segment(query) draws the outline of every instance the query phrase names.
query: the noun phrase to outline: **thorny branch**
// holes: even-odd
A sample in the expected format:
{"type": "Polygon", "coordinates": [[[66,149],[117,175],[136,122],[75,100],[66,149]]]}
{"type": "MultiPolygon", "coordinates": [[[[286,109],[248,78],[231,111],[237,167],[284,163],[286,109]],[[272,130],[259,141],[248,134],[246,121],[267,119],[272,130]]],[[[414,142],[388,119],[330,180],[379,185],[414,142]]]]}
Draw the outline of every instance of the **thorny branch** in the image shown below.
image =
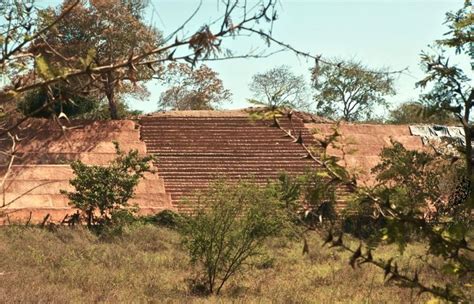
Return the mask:
{"type": "MultiPolygon", "coordinates": [[[[0,59],[0,65],[4,65],[10,58],[12,56],[16,53],[22,52],[22,49],[29,43],[40,37],[40,36],[48,31],[57,24],[68,15],[74,8],[76,6],[80,3],[80,0],[77,0],[68,7],[54,20],[49,24],[32,35],[30,36],[25,36],[22,42],[17,45],[10,50],[8,50],[8,39],[4,44],[4,48],[2,52],[2,56],[0,59]]],[[[5,37],[9,37],[9,32],[8,30],[5,37]]],[[[11,23],[11,20],[8,21],[11,23]]]]}
{"type": "Polygon", "coordinates": [[[352,255],[349,262],[352,267],[359,266],[363,264],[368,263],[373,265],[384,271],[384,277],[388,281],[398,281],[419,290],[419,294],[427,292],[446,300],[454,302],[461,302],[464,300],[463,295],[458,295],[452,292],[448,286],[444,287],[440,287],[434,285],[430,287],[421,283],[418,276],[418,272],[415,273],[413,277],[409,277],[408,275],[400,273],[396,262],[391,259],[387,261],[373,259],[371,248],[367,248],[364,253],[361,245],[355,250],[344,243],[342,234],[335,238],[331,230],[329,232],[324,241],[323,246],[330,243],[330,247],[336,247],[341,248],[353,254],[352,255]]]}
{"type": "MultiPolygon", "coordinates": [[[[225,10],[220,27],[217,33],[213,33],[209,25],[202,28],[189,37],[179,40],[176,36],[174,42],[137,55],[130,54],[129,58],[108,65],[96,66],[90,65],[82,69],[70,67],[67,72],[57,76],[24,84],[19,78],[13,87],[5,87],[0,93],[0,104],[6,101],[16,94],[24,92],[40,87],[53,84],[60,81],[69,82],[71,78],[86,75],[93,77],[107,73],[111,71],[126,68],[133,70],[139,65],[150,65],[167,61],[183,60],[195,65],[198,61],[207,60],[224,60],[227,56],[220,57],[222,39],[246,32],[250,34],[255,34],[277,44],[285,49],[289,50],[298,55],[313,59],[326,64],[333,64],[317,56],[313,56],[306,52],[299,50],[272,37],[271,29],[267,31],[255,29],[256,24],[262,20],[268,22],[271,26],[276,19],[275,6],[278,2],[274,0],[261,1],[259,6],[252,7],[257,12],[252,16],[246,3],[238,7],[238,1],[227,0],[225,10]],[[186,45],[192,50],[192,54],[185,56],[175,57],[174,53],[179,48],[186,45]],[[242,18],[237,24],[232,18],[237,9],[245,11],[242,18]],[[147,58],[155,55],[166,55],[164,59],[146,61],[147,58]]],[[[24,53],[24,47],[49,30],[71,12],[80,1],[76,1],[62,12],[58,17],[47,26],[31,36],[26,38],[14,48],[0,58],[0,63],[5,64],[16,53],[24,53]]],[[[248,54],[236,56],[228,56],[228,58],[257,58],[270,56],[265,54],[248,54]]],[[[172,35],[175,36],[196,14],[200,8],[200,4],[191,15],[172,35]]],[[[171,35],[165,39],[165,43],[171,41],[171,35]]],[[[386,73],[401,73],[405,70],[388,72],[386,73]]]]}

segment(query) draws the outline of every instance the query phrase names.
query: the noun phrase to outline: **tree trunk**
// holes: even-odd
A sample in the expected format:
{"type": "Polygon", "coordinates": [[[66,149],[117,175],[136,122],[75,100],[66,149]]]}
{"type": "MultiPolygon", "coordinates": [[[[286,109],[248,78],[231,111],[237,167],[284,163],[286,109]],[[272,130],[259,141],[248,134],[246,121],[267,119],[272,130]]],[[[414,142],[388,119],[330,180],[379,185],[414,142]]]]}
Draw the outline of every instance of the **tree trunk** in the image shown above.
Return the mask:
{"type": "Polygon", "coordinates": [[[468,184],[470,196],[469,199],[473,200],[474,188],[474,179],[473,162],[472,139],[472,130],[469,124],[470,112],[473,105],[474,97],[474,89],[472,89],[467,100],[465,102],[465,107],[463,121],[462,121],[464,129],[465,135],[466,147],[465,151],[466,153],[465,157],[466,161],[466,177],[468,180],[468,184]]]}
{"type": "Polygon", "coordinates": [[[105,84],[106,98],[107,96],[111,119],[116,120],[118,119],[117,104],[115,97],[115,92],[114,88],[115,88],[114,82],[114,78],[112,72],[108,72],[110,73],[107,73],[107,80],[105,84]]]}
{"type": "Polygon", "coordinates": [[[92,209],[88,209],[87,212],[87,225],[90,229],[92,227],[93,215],[93,211],[92,209]]]}

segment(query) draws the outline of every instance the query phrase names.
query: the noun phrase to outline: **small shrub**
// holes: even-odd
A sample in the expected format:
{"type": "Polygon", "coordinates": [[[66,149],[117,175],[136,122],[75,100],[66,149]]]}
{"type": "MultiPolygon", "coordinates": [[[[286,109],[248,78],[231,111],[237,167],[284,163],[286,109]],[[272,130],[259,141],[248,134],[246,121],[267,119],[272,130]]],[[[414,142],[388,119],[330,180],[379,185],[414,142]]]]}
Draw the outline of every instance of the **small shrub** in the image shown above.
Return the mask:
{"type": "Polygon", "coordinates": [[[170,210],[164,210],[156,214],[150,216],[142,217],[143,222],[174,229],[180,227],[184,220],[184,216],[170,210]]]}
{"type": "Polygon", "coordinates": [[[271,186],[261,188],[254,184],[242,182],[234,185],[227,184],[221,181],[211,186],[207,192],[199,198],[200,207],[183,227],[182,232],[184,244],[191,258],[193,265],[197,267],[199,277],[193,281],[199,283],[198,290],[202,294],[202,287],[206,286],[206,292],[218,294],[228,279],[237,273],[243,271],[248,264],[255,263],[256,257],[260,256],[265,245],[265,241],[270,237],[281,233],[289,222],[288,214],[278,197],[278,192],[271,186]]]}
{"type": "Polygon", "coordinates": [[[140,156],[137,150],[133,150],[127,153],[122,152],[117,143],[114,143],[116,148],[117,156],[108,166],[86,165],[80,161],[76,161],[71,164],[73,170],[76,177],[69,182],[76,190],[72,192],[61,190],[61,193],[67,195],[71,202],[71,205],[80,210],[86,216],[88,227],[97,224],[103,224],[111,220],[114,215],[119,215],[123,218],[125,213],[134,211],[130,209],[122,209],[129,206],[127,201],[133,197],[135,188],[146,171],[151,173],[150,162],[153,158],[152,156],[140,156]]]}

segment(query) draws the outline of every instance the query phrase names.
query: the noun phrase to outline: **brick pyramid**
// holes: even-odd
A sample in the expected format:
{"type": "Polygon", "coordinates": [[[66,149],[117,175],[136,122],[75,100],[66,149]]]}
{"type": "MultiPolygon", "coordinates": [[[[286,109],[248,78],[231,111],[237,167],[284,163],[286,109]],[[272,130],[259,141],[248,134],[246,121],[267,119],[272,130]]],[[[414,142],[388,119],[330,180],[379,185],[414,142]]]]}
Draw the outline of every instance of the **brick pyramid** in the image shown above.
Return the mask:
{"type": "MultiPolygon", "coordinates": [[[[190,212],[193,208],[193,203],[197,192],[204,189],[213,181],[219,178],[235,181],[241,179],[253,180],[262,184],[277,177],[280,172],[284,171],[293,175],[303,174],[305,170],[319,167],[314,161],[307,158],[306,150],[280,129],[275,127],[272,119],[253,119],[249,113],[242,111],[183,111],[179,112],[168,112],[141,117],[140,122],[141,128],[141,139],[145,142],[148,153],[155,154],[158,158],[156,165],[160,176],[164,179],[165,191],[171,195],[172,204],[181,212],[190,212]],[[183,198],[188,198],[187,202],[183,202],[183,198]]],[[[293,116],[291,121],[284,115],[277,119],[284,130],[291,130],[292,134],[299,136],[300,132],[306,144],[311,145],[314,140],[300,118],[293,116]]]]}

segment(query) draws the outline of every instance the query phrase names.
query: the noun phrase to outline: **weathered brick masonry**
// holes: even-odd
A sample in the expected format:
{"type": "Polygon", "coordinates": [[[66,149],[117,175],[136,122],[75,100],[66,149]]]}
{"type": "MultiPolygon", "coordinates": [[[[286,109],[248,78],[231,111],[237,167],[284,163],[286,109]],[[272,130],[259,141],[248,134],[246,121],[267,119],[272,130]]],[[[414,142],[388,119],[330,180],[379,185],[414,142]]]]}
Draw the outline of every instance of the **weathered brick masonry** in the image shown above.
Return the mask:
{"type": "MultiPolygon", "coordinates": [[[[146,143],[148,152],[157,155],[158,159],[157,165],[159,175],[163,177],[167,193],[171,194],[173,204],[180,212],[187,212],[193,209],[193,200],[189,198],[187,203],[183,203],[182,198],[191,196],[197,191],[205,189],[215,178],[223,178],[230,181],[235,181],[241,179],[251,179],[259,183],[265,183],[269,180],[274,179],[283,171],[295,175],[304,173],[308,169],[314,169],[318,167],[316,163],[306,157],[307,153],[303,148],[281,130],[272,126],[274,120],[253,120],[246,112],[236,111],[215,112],[209,111],[194,111],[188,112],[165,113],[140,119],[142,140],[146,143]]],[[[279,120],[282,127],[296,134],[301,133],[306,143],[311,144],[314,140],[299,117],[293,117],[291,124],[287,117],[283,116],[279,120]]]]}
{"type": "MultiPolygon", "coordinates": [[[[44,120],[33,120],[16,132],[21,139],[15,150],[16,158],[10,174],[3,185],[0,205],[5,204],[0,210],[9,215],[0,218],[0,223],[8,221],[26,221],[31,216],[31,222],[39,222],[49,213],[52,221],[60,221],[65,215],[73,212],[64,196],[58,193],[60,189],[70,190],[69,179],[73,176],[68,161],[79,159],[88,164],[105,164],[116,156],[112,141],[117,141],[123,150],[137,149],[141,154],[150,153],[157,155],[158,160],[155,164],[158,174],[148,174],[138,187],[132,203],[138,204],[142,213],[152,213],[167,209],[188,212],[193,209],[193,198],[183,204],[183,198],[206,188],[215,178],[225,178],[229,180],[252,179],[260,183],[265,183],[283,171],[295,175],[303,173],[308,169],[325,170],[307,156],[306,150],[273,124],[273,120],[257,119],[247,111],[184,111],[161,113],[141,117],[137,122],[132,120],[91,122],[74,120],[65,131],[55,123],[44,120]]],[[[379,162],[378,155],[383,147],[390,144],[390,138],[399,141],[411,149],[423,149],[420,137],[410,135],[409,126],[389,126],[342,124],[337,128],[340,136],[336,144],[329,146],[327,152],[331,155],[342,157],[340,163],[355,175],[359,184],[372,184],[374,179],[369,170],[379,162]]],[[[278,119],[281,127],[297,137],[301,132],[305,145],[314,147],[316,156],[322,148],[315,139],[330,135],[335,125],[301,113],[295,113],[290,121],[285,114],[278,119]]],[[[344,208],[344,199],[350,189],[341,188],[338,192],[338,208],[344,208]]]]}
{"type": "MultiPolygon", "coordinates": [[[[69,180],[74,176],[68,162],[79,159],[88,164],[105,164],[115,157],[115,149],[112,141],[117,141],[123,150],[137,149],[142,154],[146,154],[146,146],[140,139],[139,129],[134,121],[102,121],[98,122],[76,121],[68,125],[68,130],[63,130],[58,124],[45,120],[33,120],[16,131],[21,140],[18,144],[15,151],[16,156],[11,171],[1,189],[2,197],[0,204],[3,216],[0,220],[0,224],[10,221],[26,221],[31,217],[31,222],[39,222],[49,213],[51,221],[61,221],[66,214],[70,214],[74,212],[68,204],[67,198],[59,193],[61,189],[70,190],[69,180]]],[[[145,179],[138,184],[135,197],[131,200],[131,204],[138,204],[142,213],[152,213],[165,209],[172,209],[170,197],[165,191],[163,180],[159,175],[147,174],[145,179]]],[[[3,167],[2,177],[7,169],[3,167]]],[[[3,146],[8,146],[9,142],[4,142],[3,146]]]]}

